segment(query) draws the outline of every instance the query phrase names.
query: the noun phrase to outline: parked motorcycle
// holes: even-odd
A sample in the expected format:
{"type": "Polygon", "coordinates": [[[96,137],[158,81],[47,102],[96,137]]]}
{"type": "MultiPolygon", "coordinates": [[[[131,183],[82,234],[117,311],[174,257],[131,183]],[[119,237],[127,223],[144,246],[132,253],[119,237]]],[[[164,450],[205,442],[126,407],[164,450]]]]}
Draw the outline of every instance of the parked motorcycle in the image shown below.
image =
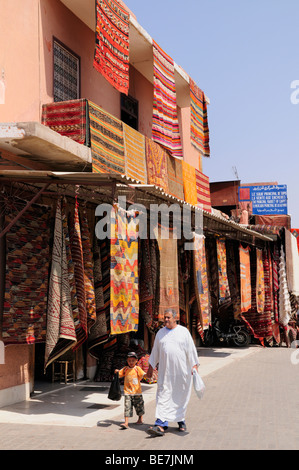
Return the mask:
{"type": "Polygon", "coordinates": [[[223,326],[217,317],[209,326],[209,327],[204,333],[204,346],[208,347],[213,345],[225,343],[229,344],[232,343],[238,347],[247,347],[250,342],[250,336],[246,329],[244,325],[236,322],[230,323],[225,330],[223,326]]]}

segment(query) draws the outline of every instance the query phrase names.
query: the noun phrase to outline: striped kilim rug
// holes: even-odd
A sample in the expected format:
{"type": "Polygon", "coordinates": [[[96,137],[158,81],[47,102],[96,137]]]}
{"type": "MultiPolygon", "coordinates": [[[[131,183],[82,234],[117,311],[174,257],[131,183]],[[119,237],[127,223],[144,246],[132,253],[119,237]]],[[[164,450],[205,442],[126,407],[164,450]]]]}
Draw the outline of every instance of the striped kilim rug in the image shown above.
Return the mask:
{"type": "Polygon", "coordinates": [[[177,114],[176,95],[174,73],[174,62],[172,58],[163,51],[157,43],[153,41],[154,78],[154,92],[153,111],[152,134],[153,140],[157,142],[167,149],[174,157],[183,159],[183,154],[178,119],[177,114]]]}
{"type": "Polygon", "coordinates": [[[210,157],[209,134],[208,120],[207,113],[207,105],[205,95],[203,91],[199,88],[191,77],[189,77],[190,89],[190,96],[191,118],[191,141],[193,145],[202,155],[206,157],[210,157]]]}
{"type": "Polygon", "coordinates": [[[110,317],[111,335],[125,333],[138,330],[139,310],[138,245],[138,218],[135,211],[128,212],[114,204],[114,211],[112,211],[111,224],[111,245],[110,298],[110,317]]]}
{"type": "Polygon", "coordinates": [[[139,181],[144,184],[147,184],[147,170],[146,166],[145,145],[145,139],[144,135],[140,133],[131,127],[123,123],[124,140],[125,156],[125,168],[126,176],[139,181]]]}
{"type": "Polygon", "coordinates": [[[205,175],[201,172],[199,170],[195,169],[196,184],[197,196],[197,206],[208,212],[211,212],[211,201],[210,192],[209,177],[205,175]]]}
{"type": "Polygon", "coordinates": [[[106,79],[113,86],[119,91],[128,95],[129,83],[129,12],[116,0],[96,0],[96,45],[94,59],[94,66],[106,79]]]}
{"type": "Polygon", "coordinates": [[[122,122],[95,104],[89,101],[89,109],[90,129],[91,139],[92,161],[92,171],[100,173],[112,173],[125,174],[125,159],[124,150],[123,127],[122,122]]]}

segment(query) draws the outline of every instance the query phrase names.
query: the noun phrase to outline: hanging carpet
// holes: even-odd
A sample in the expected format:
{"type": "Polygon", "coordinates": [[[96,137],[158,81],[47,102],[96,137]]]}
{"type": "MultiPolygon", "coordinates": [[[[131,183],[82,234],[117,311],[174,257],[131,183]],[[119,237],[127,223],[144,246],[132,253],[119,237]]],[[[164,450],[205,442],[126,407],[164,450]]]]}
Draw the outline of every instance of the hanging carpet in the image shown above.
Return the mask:
{"type": "Polygon", "coordinates": [[[201,208],[206,211],[211,213],[211,201],[210,192],[209,177],[205,175],[201,172],[199,170],[195,169],[196,191],[197,189],[197,206],[201,208]]]}
{"type": "Polygon", "coordinates": [[[42,114],[41,123],[49,127],[54,131],[64,136],[68,137],[81,144],[85,144],[88,146],[90,141],[89,134],[88,109],[88,104],[86,99],[80,99],[76,100],[72,100],[60,102],[55,102],[43,105],[42,108],[42,114]]]}
{"type": "Polygon", "coordinates": [[[207,330],[211,321],[211,314],[209,294],[209,288],[206,257],[205,248],[205,240],[204,236],[194,233],[194,250],[192,251],[193,255],[194,265],[195,287],[196,296],[199,304],[201,313],[202,329],[207,330]]]}
{"type": "Polygon", "coordinates": [[[120,334],[138,330],[139,308],[138,273],[138,241],[139,219],[136,211],[126,211],[117,205],[114,205],[111,218],[111,276],[110,299],[110,317],[111,335],[120,334]]]}
{"type": "Polygon", "coordinates": [[[248,247],[244,248],[240,243],[239,249],[240,267],[240,283],[241,305],[241,313],[246,312],[251,308],[251,282],[250,259],[250,248],[248,247]]]}
{"type": "Polygon", "coordinates": [[[287,281],[286,266],[285,256],[283,246],[282,244],[280,250],[279,273],[279,321],[283,326],[287,326],[291,316],[291,308],[290,297],[288,289],[287,281]]]}
{"type": "Polygon", "coordinates": [[[98,173],[112,173],[125,174],[125,160],[124,149],[123,126],[122,122],[89,100],[90,139],[91,137],[92,167],[92,171],[98,173]]]}
{"type": "Polygon", "coordinates": [[[182,159],[183,155],[177,112],[176,96],[174,72],[174,62],[172,58],[163,51],[157,43],[153,39],[154,82],[153,116],[152,123],[152,139],[167,149],[173,157],[182,159]]]}
{"type": "MultiPolygon", "coordinates": [[[[6,235],[6,248],[7,252],[6,263],[6,270],[5,293],[3,313],[2,336],[4,344],[27,344],[44,342],[46,337],[46,317],[49,263],[50,211],[48,207],[33,204],[26,212],[11,228],[6,235]]],[[[5,223],[6,227],[13,219],[15,214],[6,215],[5,223]]]]}
{"type": "Polygon", "coordinates": [[[160,298],[160,293],[159,289],[160,283],[160,258],[158,242],[154,239],[146,238],[148,239],[141,239],[139,243],[139,283],[140,315],[144,320],[145,324],[149,330],[154,334],[158,327],[158,313],[160,298]]]}
{"type": "Polygon", "coordinates": [[[174,231],[171,229],[160,226],[155,228],[154,232],[159,245],[160,259],[160,299],[158,315],[158,321],[163,322],[165,310],[168,308],[174,309],[177,313],[177,318],[179,321],[179,295],[178,272],[178,266],[177,241],[174,231]]]}
{"type": "Polygon", "coordinates": [[[184,198],[186,202],[192,205],[197,206],[198,196],[197,197],[196,177],[195,168],[191,165],[188,163],[184,161],[182,161],[183,178],[184,198]]]}
{"type": "Polygon", "coordinates": [[[93,66],[106,78],[110,84],[120,92],[128,94],[129,84],[129,20],[130,16],[128,11],[116,0],[96,0],[96,43],[93,66]]]}
{"type": "Polygon", "coordinates": [[[69,282],[68,267],[66,248],[62,219],[67,217],[64,212],[62,215],[61,198],[57,202],[53,243],[50,278],[49,283],[49,293],[47,313],[47,328],[44,365],[46,370],[47,366],[75,345],[77,341],[73,316],[72,309],[71,291],[69,282]]]}
{"type": "Polygon", "coordinates": [[[165,150],[161,146],[145,136],[146,153],[147,171],[148,179],[148,183],[159,187],[163,189],[167,194],[169,190],[168,186],[167,167],[167,154],[165,150]]]}
{"type": "Polygon", "coordinates": [[[232,302],[234,318],[237,320],[241,312],[240,282],[240,272],[239,265],[240,267],[239,254],[238,244],[231,240],[226,240],[227,248],[226,246],[227,264],[227,271],[229,286],[232,302]]]}
{"type": "Polygon", "coordinates": [[[256,294],[257,312],[260,313],[264,311],[265,303],[265,281],[264,276],[263,257],[263,253],[261,249],[256,248],[256,267],[257,271],[256,280],[256,294]]]}
{"type": "Polygon", "coordinates": [[[168,190],[169,194],[179,199],[184,200],[183,176],[182,161],[171,156],[167,154],[167,162],[168,184],[168,190]]]}
{"type": "Polygon", "coordinates": [[[191,142],[196,149],[200,152],[200,154],[206,157],[210,157],[209,134],[208,120],[207,113],[207,104],[204,92],[199,88],[191,77],[189,77],[190,91],[190,98],[191,120],[191,142]]]}
{"type": "Polygon", "coordinates": [[[227,270],[227,263],[226,248],[225,239],[220,238],[222,239],[216,238],[217,251],[218,271],[219,283],[218,281],[219,289],[219,307],[226,306],[231,303],[231,299],[228,279],[227,270]]]}
{"type": "Polygon", "coordinates": [[[125,160],[125,170],[126,176],[138,181],[144,184],[147,184],[147,170],[146,166],[145,145],[145,136],[137,131],[131,127],[123,123],[123,127],[125,160]]]}
{"type": "Polygon", "coordinates": [[[94,324],[96,320],[95,288],[94,287],[94,270],[92,250],[91,237],[89,230],[87,215],[85,207],[84,206],[81,216],[81,227],[82,249],[83,256],[84,276],[84,283],[86,304],[87,326],[88,332],[94,324]]]}

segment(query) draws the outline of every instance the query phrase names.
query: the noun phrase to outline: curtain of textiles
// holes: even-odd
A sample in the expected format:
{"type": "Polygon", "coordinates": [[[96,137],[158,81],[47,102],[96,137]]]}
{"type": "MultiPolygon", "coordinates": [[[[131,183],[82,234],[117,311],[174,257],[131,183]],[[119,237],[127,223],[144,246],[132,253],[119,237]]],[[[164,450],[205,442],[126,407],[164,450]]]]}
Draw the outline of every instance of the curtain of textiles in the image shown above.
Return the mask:
{"type": "Polygon", "coordinates": [[[200,308],[201,312],[202,326],[203,330],[207,329],[211,320],[211,314],[209,294],[209,288],[206,257],[205,248],[205,241],[204,237],[195,233],[194,236],[194,247],[193,254],[194,266],[195,286],[196,294],[200,308]]]}
{"type": "Polygon", "coordinates": [[[129,20],[130,16],[127,10],[116,0],[96,0],[96,43],[93,66],[108,80],[108,82],[120,92],[128,94],[129,84],[129,20]]]}
{"type": "Polygon", "coordinates": [[[145,136],[146,154],[147,169],[148,179],[148,184],[153,184],[161,188],[168,193],[167,163],[167,154],[165,150],[158,144],[154,142],[145,136]]]}
{"type": "Polygon", "coordinates": [[[89,100],[90,140],[91,138],[92,164],[92,171],[100,173],[109,173],[114,172],[120,174],[125,174],[125,161],[124,148],[123,127],[122,122],[89,100]]]}
{"type": "Polygon", "coordinates": [[[174,309],[177,312],[179,320],[179,294],[178,271],[178,263],[177,240],[175,234],[172,229],[170,229],[160,226],[155,228],[155,235],[158,242],[160,254],[160,298],[158,318],[159,321],[163,321],[165,309],[170,308],[174,309]]]}
{"type": "MultiPolygon", "coordinates": [[[[20,344],[45,342],[46,333],[46,314],[48,281],[49,259],[50,221],[50,211],[48,207],[33,204],[26,212],[11,228],[6,235],[6,246],[7,250],[5,292],[3,315],[3,326],[2,335],[4,344],[20,344]]],[[[5,221],[6,225],[13,221],[14,214],[6,215],[5,221]]]]}
{"type": "Polygon", "coordinates": [[[259,313],[263,312],[265,303],[265,285],[264,276],[263,257],[262,250],[261,250],[257,248],[256,251],[257,274],[256,279],[256,294],[257,310],[259,313]]]}
{"type": "Polygon", "coordinates": [[[147,184],[147,170],[146,166],[145,145],[145,136],[137,131],[131,127],[123,123],[124,140],[125,158],[125,171],[127,176],[144,184],[147,184]]]}
{"type": "Polygon", "coordinates": [[[152,139],[157,142],[167,149],[173,157],[179,158],[183,159],[183,154],[178,119],[177,114],[176,95],[174,73],[174,62],[172,58],[163,51],[157,43],[153,39],[154,82],[153,118],[152,127],[152,139]]]}
{"type": "Polygon", "coordinates": [[[77,341],[73,316],[72,307],[71,291],[69,280],[65,233],[63,227],[63,220],[66,221],[66,215],[61,205],[60,198],[57,202],[52,253],[51,270],[49,284],[49,293],[47,311],[47,328],[45,354],[45,368],[52,362],[63,354],[69,349],[75,345],[77,341]]]}
{"type": "Polygon", "coordinates": [[[205,95],[203,91],[198,87],[191,77],[189,77],[190,89],[190,97],[191,119],[191,141],[193,145],[202,155],[206,157],[210,157],[209,136],[209,132],[207,112],[207,105],[205,95]]]}
{"type": "Polygon", "coordinates": [[[244,248],[240,243],[239,249],[240,263],[240,281],[241,303],[241,312],[247,312],[251,307],[251,285],[250,262],[250,248],[248,247],[244,248]]]}
{"type": "Polygon", "coordinates": [[[117,205],[114,205],[111,218],[111,276],[110,299],[110,318],[111,334],[120,334],[138,330],[139,308],[138,273],[138,239],[139,221],[136,211],[126,211],[117,205]]]}
{"type": "Polygon", "coordinates": [[[291,306],[290,299],[287,282],[286,271],[286,266],[284,250],[282,244],[281,246],[279,266],[279,321],[283,326],[287,325],[290,319],[291,313],[291,306]]]}

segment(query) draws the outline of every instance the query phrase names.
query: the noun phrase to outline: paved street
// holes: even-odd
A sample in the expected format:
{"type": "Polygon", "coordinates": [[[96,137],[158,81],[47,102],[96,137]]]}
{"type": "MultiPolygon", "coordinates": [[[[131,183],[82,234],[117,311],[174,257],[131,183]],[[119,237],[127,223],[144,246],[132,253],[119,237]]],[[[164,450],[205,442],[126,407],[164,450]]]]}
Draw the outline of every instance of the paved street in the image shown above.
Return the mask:
{"type": "MultiPolygon", "coordinates": [[[[50,394],[52,410],[43,408],[46,404],[42,398],[36,403],[24,403],[0,409],[0,450],[105,450],[111,455],[112,450],[123,450],[176,451],[182,454],[184,450],[299,450],[299,364],[292,364],[291,357],[297,361],[296,350],[284,348],[265,348],[253,346],[246,351],[239,349],[199,349],[202,375],[206,385],[206,393],[203,399],[199,400],[193,391],[187,413],[187,433],[179,433],[173,422],[165,436],[153,438],[146,433],[146,429],[153,423],[155,415],[155,386],[145,385],[146,411],[143,425],[135,426],[136,416],[130,419],[130,430],[120,430],[119,425],[123,419],[123,411],[122,404],[116,405],[111,401],[101,409],[93,405],[100,393],[93,394],[89,404],[88,386],[84,391],[85,411],[81,411],[79,402],[77,417],[79,421],[72,421],[76,412],[70,396],[77,400],[76,387],[69,388],[67,397],[65,390],[56,392],[54,396],[50,394]],[[86,414],[92,418],[87,421],[86,414]],[[57,415],[61,421],[55,421],[57,415]]],[[[100,395],[106,400],[106,392],[100,395]]],[[[103,459],[106,453],[100,453],[103,459]]]]}

